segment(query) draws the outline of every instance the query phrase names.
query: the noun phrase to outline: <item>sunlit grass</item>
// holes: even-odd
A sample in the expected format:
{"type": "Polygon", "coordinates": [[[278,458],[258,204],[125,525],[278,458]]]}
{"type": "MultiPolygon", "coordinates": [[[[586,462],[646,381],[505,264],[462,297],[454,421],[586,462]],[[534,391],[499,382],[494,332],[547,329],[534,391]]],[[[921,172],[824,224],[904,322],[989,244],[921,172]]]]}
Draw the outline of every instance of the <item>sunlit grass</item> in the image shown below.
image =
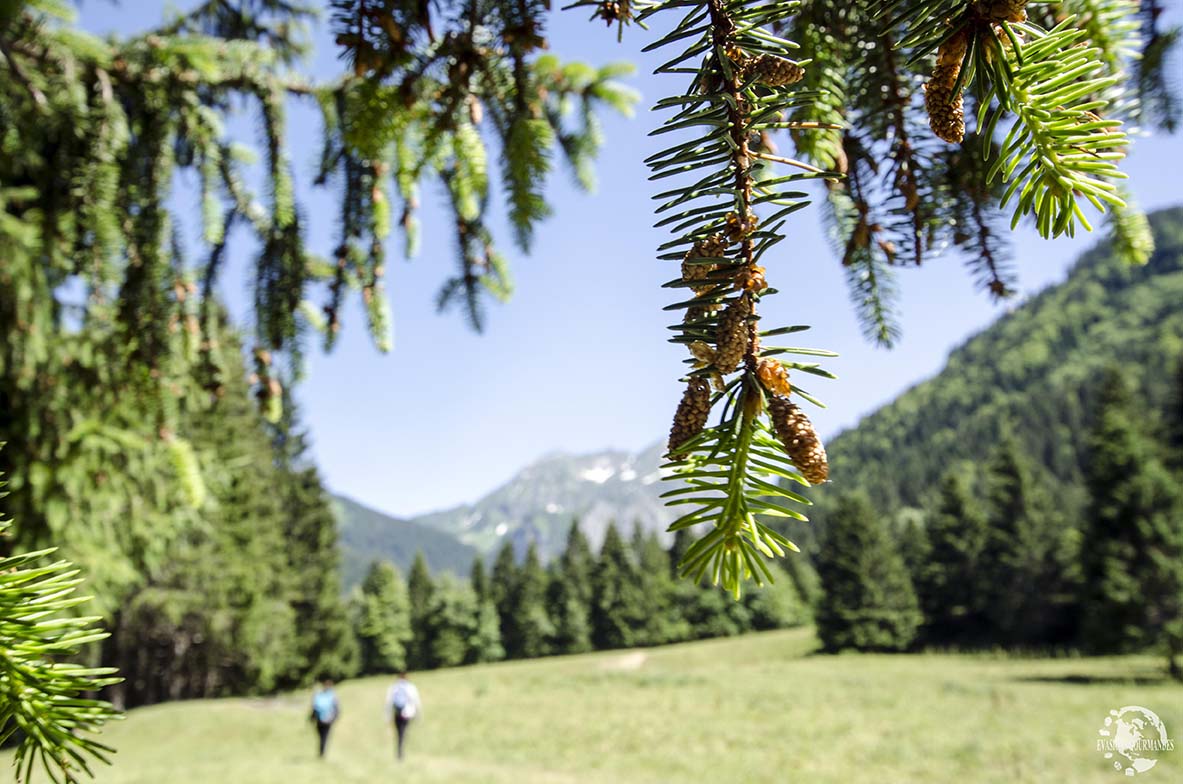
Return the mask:
{"type": "Polygon", "coordinates": [[[1183,687],[1162,679],[1160,662],[1149,657],[1033,659],[982,655],[810,655],[815,643],[810,630],[792,630],[643,651],[607,653],[441,671],[416,675],[425,700],[425,716],[410,729],[408,761],[396,772],[390,731],[382,719],[386,677],[352,681],[338,687],[344,709],[325,762],[315,759],[315,734],[307,721],[307,695],[175,703],[136,710],[105,737],[120,750],[114,767],[99,774],[100,783],[325,784],[384,781],[445,782],[1000,782],[1115,782],[1123,779],[1094,748],[1098,730],[1109,709],[1137,703],[1158,713],[1181,749],[1162,755],[1156,769],[1142,777],[1149,782],[1179,781],[1183,771],[1183,687]]]}

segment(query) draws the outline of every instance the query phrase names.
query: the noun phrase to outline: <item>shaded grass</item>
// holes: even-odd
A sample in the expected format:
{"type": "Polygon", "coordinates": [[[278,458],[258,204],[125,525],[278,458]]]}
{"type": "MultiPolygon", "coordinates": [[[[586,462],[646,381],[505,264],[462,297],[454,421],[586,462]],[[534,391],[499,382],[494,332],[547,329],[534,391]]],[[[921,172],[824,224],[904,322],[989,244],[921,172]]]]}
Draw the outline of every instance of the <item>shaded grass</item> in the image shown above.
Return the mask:
{"type": "Polygon", "coordinates": [[[816,644],[811,631],[802,629],[629,652],[604,653],[422,673],[415,678],[425,698],[425,715],[410,728],[408,761],[396,770],[391,735],[381,716],[387,678],[355,680],[338,686],[344,713],[332,735],[328,760],[315,760],[315,734],[307,722],[307,694],[265,699],[232,699],[169,704],[136,710],[105,735],[120,750],[114,767],[98,774],[99,783],[322,784],[400,780],[422,782],[965,782],[1114,782],[1121,779],[1095,749],[1096,733],[1109,709],[1136,703],[1158,712],[1180,747],[1143,778],[1165,782],[1183,779],[1183,687],[1159,677],[1158,661],[1142,657],[1033,659],[967,654],[810,656],[816,644]]]}

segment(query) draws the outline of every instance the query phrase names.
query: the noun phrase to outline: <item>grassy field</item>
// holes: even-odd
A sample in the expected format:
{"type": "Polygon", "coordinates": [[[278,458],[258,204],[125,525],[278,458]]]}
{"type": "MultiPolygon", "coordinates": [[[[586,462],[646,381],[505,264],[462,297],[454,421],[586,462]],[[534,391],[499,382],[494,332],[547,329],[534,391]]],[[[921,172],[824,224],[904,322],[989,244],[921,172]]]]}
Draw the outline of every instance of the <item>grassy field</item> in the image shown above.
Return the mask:
{"type": "Polygon", "coordinates": [[[381,718],[387,678],[357,680],[339,686],[343,709],[325,761],[314,759],[314,732],[307,722],[307,695],[175,703],[136,710],[106,734],[119,751],[114,767],[99,772],[100,784],[214,783],[219,784],[335,784],[339,782],[876,782],[1115,782],[1122,779],[1094,748],[1098,730],[1109,709],[1136,703],[1159,713],[1180,749],[1161,756],[1157,767],[1138,780],[1176,782],[1183,779],[1183,688],[1162,679],[1158,662],[1149,658],[1025,659],[962,655],[812,655],[815,641],[807,629],[646,650],[579,656],[423,673],[415,678],[424,696],[425,714],[411,729],[408,761],[396,769],[390,731],[381,718]]]}

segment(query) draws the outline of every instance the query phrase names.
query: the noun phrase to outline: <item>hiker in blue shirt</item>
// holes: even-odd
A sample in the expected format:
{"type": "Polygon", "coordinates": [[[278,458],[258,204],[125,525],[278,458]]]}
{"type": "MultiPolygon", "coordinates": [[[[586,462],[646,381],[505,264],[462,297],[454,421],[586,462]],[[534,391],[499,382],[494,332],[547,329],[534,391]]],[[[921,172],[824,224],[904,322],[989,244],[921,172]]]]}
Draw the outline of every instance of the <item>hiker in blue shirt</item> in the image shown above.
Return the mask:
{"type": "Polygon", "coordinates": [[[324,758],[329,734],[332,725],[339,715],[340,711],[332,680],[328,678],[323,678],[313,696],[312,703],[311,719],[315,724],[319,739],[319,757],[324,758]]]}
{"type": "Polygon", "coordinates": [[[418,690],[407,678],[407,673],[403,670],[387,692],[386,707],[388,718],[393,722],[397,738],[397,758],[401,761],[404,755],[404,744],[406,732],[409,725],[422,711],[422,705],[418,690]]]}

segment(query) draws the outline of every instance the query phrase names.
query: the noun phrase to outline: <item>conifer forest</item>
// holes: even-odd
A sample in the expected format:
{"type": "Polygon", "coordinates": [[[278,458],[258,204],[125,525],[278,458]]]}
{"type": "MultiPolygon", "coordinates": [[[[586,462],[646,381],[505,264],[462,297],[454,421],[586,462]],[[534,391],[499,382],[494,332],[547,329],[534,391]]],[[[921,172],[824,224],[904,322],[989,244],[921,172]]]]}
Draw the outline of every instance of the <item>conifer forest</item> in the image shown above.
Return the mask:
{"type": "Polygon", "coordinates": [[[184,3],[138,35],[93,36],[62,0],[0,0],[0,616],[0,743],[15,749],[16,780],[81,781],[118,755],[103,740],[102,727],[134,707],[181,699],[274,694],[331,679],[644,646],[814,624],[823,651],[1009,650],[1152,655],[1183,679],[1183,214],[1177,208],[1145,215],[1131,197],[1122,163],[1141,135],[1174,133],[1183,116],[1171,69],[1180,28],[1165,24],[1160,0],[791,0],[576,0],[562,10],[547,0],[206,0],[184,3]],[[575,518],[557,558],[507,542],[458,575],[417,558],[406,573],[378,558],[353,591],[343,591],[336,516],[297,394],[313,353],[333,351],[347,317],[360,317],[377,363],[394,348],[387,266],[428,249],[454,266],[441,288],[416,293],[478,332],[490,328],[490,305],[515,308],[510,260],[529,255],[557,208],[552,193],[559,172],[592,191],[607,118],[643,111],[661,150],[636,163],[635,185],[650,196],[663,244],[634,250],[663,269],[668,328],[635,339],[675,344],[684,359],[678,406],[651,433],[666,432],[663,499],[676,515],[666,535],[619,518],[594,548],[575,518]],[[824,264],[841,270],[864,340],[887,349],[902,341],[899,273],[952,259],[986,299],[1017,302],[1016,227],[1050,240],[1093,232],[1097,243],[1059,286],[1023,303],[951,355],[947,369],[825,444],[808,416],[837,381],[804,325],[761,318],[766,297],[788,298],[824,264]],[[558,14],[582,16],[607,65],[589,65],[548,44],[548,23],[558,14]],[[639,95],[620,40],[658,54],[660,95],[639,95]],[[802,222],[824,222],[832,248],[823,258],[796,257],[785,241],[802,222]],[[329,28],[340,75],[328,82],[310,74],[314,24],[329,28]],[[293,106],[317,111],[316,150],[292,145],[293,106]],[[312,186],[334,209],[311,209],[294,182],[296,166],[315,158],[312,186]],[[446,212],[445,232],[420,229],[427,205],[446,212]],[[244,313],[222,299],[227,286],[251,292],[244,313]]]}

